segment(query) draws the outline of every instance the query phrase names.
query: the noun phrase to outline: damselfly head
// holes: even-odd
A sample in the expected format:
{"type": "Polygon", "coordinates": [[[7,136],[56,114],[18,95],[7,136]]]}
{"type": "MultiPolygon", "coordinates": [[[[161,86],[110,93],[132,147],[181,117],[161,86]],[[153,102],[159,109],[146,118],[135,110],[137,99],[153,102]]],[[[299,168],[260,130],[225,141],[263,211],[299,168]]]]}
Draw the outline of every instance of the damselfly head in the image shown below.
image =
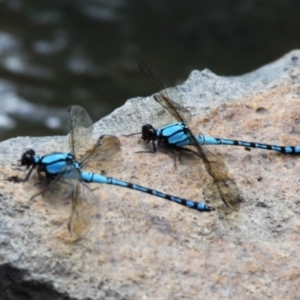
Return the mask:
{"type": "Polygon", "coordinates": [[[21,159],[20,160],[21,166],[26,166],[28,169],[34,162],[35,151],[32,149],[27,149],[22,155],[21,159]]]}
{"type": "Polygon", "coordinates": [[[151,141],[155,141],[157,139],[157,135],[156,130],[152,125],[148,124],[142,126],[142,138],[143,140],[148,142],[151,141]]]}

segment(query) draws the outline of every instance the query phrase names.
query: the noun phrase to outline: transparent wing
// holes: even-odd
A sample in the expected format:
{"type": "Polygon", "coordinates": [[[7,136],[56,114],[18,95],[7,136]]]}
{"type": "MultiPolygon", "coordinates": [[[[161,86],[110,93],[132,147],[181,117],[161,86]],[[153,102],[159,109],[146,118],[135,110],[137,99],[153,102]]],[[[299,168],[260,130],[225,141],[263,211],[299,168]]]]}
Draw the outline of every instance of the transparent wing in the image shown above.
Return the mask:
{"type": "Polygon", "coordinates": [[[185,123],[191,119],[191,113],[177,102],[180,100],[180,95],[176,88],[167,89],[163,80],[161,76],[157,70],[153,67],[145,62],[138,62],[138,66],[143,75],[152,83],[159,92],[158,94],[154,96],[155,100],[160,104],[179,122],[183,122],[185,123]]]}
{"type": "Polygon", "coordinates": [[[81,238],[89,231],[93,214],[95,215],[97,199],[89,188],[80,181],[80,174],[79,170],[75,168],[73,164],[66,164],[66,166],[60,173],[47,187],[43,193],[43,196],[46,201],[55,206],[61,205],[63,199],[72,196],[72,202],[71,211],[68,224],[69,231],[79,239],[81,238]]]}
{"type": "MultiPolygon", "coordinates": [[[[84,149],[91,145],[93,128],[93,123],[87,112],[80,106],[75,105],[68,108],[70,124],[70,134],[69,138],[70,148],[72,152],[77,156],[81,149],[84,149]]],[[[120,140],[115,136],[111,135],[102,135],[92,147],[89,151],[88,150],[82,159],[82,165],[88,161],[99,160],[112,156],[118,152],[121,148],[120,144],[120,140]]]]}
{"type": "Polygon", "coordinates": [[[115,136],[111,135],[101,135],[91,150],[86,153],[82,160],[82,162],[83,166],[86,162],[96,160],[101,160],[112,156],[117,153],[120,149],[121,148],[121,144],[119,138],[115,136]]]}
{"type": "MultiPolygon", "coordinates": [[[[229,178],[225,163],[221,159],[221,158],[214,155],[205,148],[200,146],[197,141],[191,130],[189,128],[189,136],[191,144],[196,147],[198,154],[202,159],[205,165],[207,172],[211,175],[214,180],[222,199],[226,206],[235,211],[239,211],[241,201],[238,188],[234,179],[229,178]]],[[[177,121],[184,122],[186,125],[186,118],[182,115],[181,110],[177,110],[177,105],[173,105],[177,102],[172,101],[171,98],[176,100],[179,96],[176,94],[179,93],[177,89],[167,90],[166,91],[164,83],[156,69],[144,62],[140,62],[138,65],[144,76],[160,90],[159,94],[154,97],[156,101],[162,105],[177,121]],[[172,90],[172,94],[168,92],[172,90]]]]}
{"type": "Polygon", "coordinates": [[[79,171],[75,168],[73,164],[66,164],[66,165],[58,175],[51,182],[46,188],[43,193],[44,200],[55,206],[56,206],[62,203],[62,200],[68,198],[72,193],[77,183],[80,179],[80,175],[79,171]]]}
{"type": "Polygon", "coordinates": [[[69,140],[70,148],[73,154],[77,155],[81,149],[85,148],[91,141],[93,129],[93,123],[87,112],[80,106],[74,105],[68,107],[67,111],[69,116],[70,129],[69,140]]]}
{"type": "Polygon", "coordinates": [[[198,154],[202,159],[204,163],[205,167],[207,171],[211,176],[214,180],[215,184],[216,184],[220,195],[222,199],[226,206],[232,210],[237,211],[240,209],[241,201],[238,188],[234,179],[230,178],[228,174],[227,168],[224,162],[220,157],[213,154],[204,147],[200,147],[195,137],[190,131],[190,138],[191,142],[197,149],[198,154]]]}
{"type": "Polygon", "coordinates": [[[70,217],[69,216],[68,228],[71,234],[76,236],[77,240],[78,240],[84,237],[90,229],[92,222],[93,218],[97,212],[96,205],[98,201],[92,191],[84,184],[78,182],[75,187],[73,191],[72,202],[72,207],[70,217]]]}

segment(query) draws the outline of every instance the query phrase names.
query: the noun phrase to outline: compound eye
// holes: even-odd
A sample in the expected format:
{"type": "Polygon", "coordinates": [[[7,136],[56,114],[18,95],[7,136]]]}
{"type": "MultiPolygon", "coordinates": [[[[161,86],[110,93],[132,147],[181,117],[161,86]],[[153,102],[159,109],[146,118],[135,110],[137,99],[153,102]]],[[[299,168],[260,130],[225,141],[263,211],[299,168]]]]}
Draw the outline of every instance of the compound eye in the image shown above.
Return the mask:
{"type": "Polygon", "coordinates": [[[156,139],[156,131],[152,125],[148,124],[144,125],[143,124],[142,131],[142,139],[146,141],[148,141],[156,139]]]}
{"type": "Polygon", "coordinates": [[[29,149],[24,152],[20,161],[22,166],[26,166],[28,167],[32,165],[34,160],[35,152],[33,149],[29,149]]]}
{"type": "Polygon", "coordinates": [[[35,155],[35,151],[33,149],[30,149],[26,150],[26,153],[31,156],[34,157],[35,155]]]}

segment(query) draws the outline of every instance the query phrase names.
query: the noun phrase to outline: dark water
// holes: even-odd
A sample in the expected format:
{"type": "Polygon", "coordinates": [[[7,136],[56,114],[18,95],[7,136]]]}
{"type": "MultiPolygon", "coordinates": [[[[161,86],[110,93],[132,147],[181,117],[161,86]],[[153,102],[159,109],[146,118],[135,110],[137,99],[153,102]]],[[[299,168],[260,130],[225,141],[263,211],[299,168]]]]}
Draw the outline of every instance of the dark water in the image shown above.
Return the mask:
{"type": "Polygon", "coordinates": [[[153,64],[170,79],[168,84],[172,85],[186,79],[191,70],[207,68],[220,75],[236,75],[245,73],[274,60],[292,49],[300,48],[300,0],[244,0],[240,1],[228,0],[193,1],[163,0],[92,0],[81,1],[71,0],[33,0],[29,1],[15,0],[0,1],[0,140],[22,135],[50,135],[67,132],[67,121],[64,117],[66,107],[71,104],[79,104],[85,107],[95,121],[122,104],[129,98],[153,93],[151,86],[139,73],[136,67],[137,60],[145,60],[153,64]]]}

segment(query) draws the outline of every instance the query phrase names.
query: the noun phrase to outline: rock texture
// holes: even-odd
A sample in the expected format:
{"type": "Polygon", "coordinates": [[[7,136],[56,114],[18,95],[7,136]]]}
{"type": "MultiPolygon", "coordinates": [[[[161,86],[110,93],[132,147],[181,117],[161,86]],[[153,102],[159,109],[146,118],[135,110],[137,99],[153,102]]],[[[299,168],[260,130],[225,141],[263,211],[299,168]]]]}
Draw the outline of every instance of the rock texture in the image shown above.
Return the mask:
{"type": "MultiPolygon", "coordinates": [[[[137,136],[125,137],[121,135],[139,131],[142,124],[149,123],[159,127],[173,120],[149,97],[128,100],[126,104],[95,124],[95,139],[101,134],[117,134],[121,139],[122,149],[117,155],[89,169],[175,195],[206,202],[218,209],[214,213],[207,214],[194,211],[155,197],[119,187],[90,184],[99,199],[99,216],[87,237],[76,243],[71,243],[66,226],[70,205],[66,201],[58,210],[50,206],[40,197],[29,200],[31,196],[39,191],[35,184],[37,178],[35,174],[26,184],[4,180],[12,176],[25,177],[26,172],[17,162],[25,148],[34,148],[38,154],[68,150],[68,137],[16,138],[0,143],[1,188],[0,201],[0,249],[1,299],[86,299],[300,299],[300,220],[299,157],[255,149],[246,152],[243,147],[221,146],[208,148],[223,158],[231,175],[236,179],[243,201],[240,212],[229,212],[221,201],[213,197],[211,192],[212,180],[207,174],[200,160],[190,155],[182,155],[176,171],[169,155],[161,151],[156,154],[138,154],[134,152],[147,148],[137,136]]],[[[248,74],[237,77],[219,77],[208,70],[192,72],[188,80],[179,88],[183,96],[180,103],[192,111],[193,117],[190,125],[194,132],[220,137],[287,145],[300,145],[300,51],[293,51],[277,61],[248,74]]]]}

